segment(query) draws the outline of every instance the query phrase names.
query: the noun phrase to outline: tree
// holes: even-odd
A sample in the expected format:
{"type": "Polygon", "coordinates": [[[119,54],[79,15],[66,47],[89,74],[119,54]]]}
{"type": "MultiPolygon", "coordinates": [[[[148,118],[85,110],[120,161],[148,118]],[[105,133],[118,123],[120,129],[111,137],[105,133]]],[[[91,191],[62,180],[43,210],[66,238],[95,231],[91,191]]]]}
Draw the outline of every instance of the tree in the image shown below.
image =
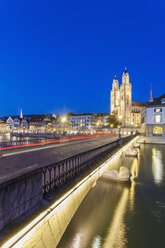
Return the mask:
{"type": "Polygon", "coordinates": [[[107,119],[107,123],[111,126],[109,127],[114,127],[115,128],[121,126],[122,123],[119,119],[116,112],[112,112],[114,113],[111,113],[109,117],[107,119]]]}
{"type": "Polygon", "coordinates": [[[70,112],[66,115],[69,117],[71,116],[75,116],[77,114],[70,112]]]}

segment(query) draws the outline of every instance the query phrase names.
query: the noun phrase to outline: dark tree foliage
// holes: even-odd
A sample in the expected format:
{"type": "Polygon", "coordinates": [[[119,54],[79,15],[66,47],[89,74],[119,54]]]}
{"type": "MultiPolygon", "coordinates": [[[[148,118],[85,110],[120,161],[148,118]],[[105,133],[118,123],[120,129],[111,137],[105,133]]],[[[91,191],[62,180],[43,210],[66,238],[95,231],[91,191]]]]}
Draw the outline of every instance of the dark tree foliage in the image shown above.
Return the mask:
{"type": "Polygon", "coordinates": [[[119,119],[117,115],[117,113],[113,112],[115,113],[110,113],[112,114],[108,117],[107,122],[109,123],[110,127],[114,127],[115,128],[121,126],[122,123],[119,119]]]}

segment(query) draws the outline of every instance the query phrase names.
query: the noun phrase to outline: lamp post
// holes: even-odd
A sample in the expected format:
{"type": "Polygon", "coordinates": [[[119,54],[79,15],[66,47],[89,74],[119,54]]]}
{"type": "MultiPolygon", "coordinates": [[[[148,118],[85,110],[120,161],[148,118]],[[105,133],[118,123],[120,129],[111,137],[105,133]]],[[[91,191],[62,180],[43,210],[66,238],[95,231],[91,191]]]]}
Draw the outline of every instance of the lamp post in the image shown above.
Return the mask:
{"type": "Polygon", "coordinates": [[[131,122],[131,135],[133,135],[133,124],[135,123],[131,122]]]}
{"type": "Polygon", "coordinates": [[[67,119],[66,116],[64,116],[61,118],[61,121],[64,125],[64,133],[66,129],[66,123],[67,119]]]}
{"type": "MultiPolygon", "coordinates": [[[[117,126],[119,127],[119,139],[121,139],[121,125],[117,126]]],[[[120,115],[119,114],[118,119],[121,121],[122,120],[122,116],[120,115]]]]}
{"type": "MultiPolygon", "coordinates": [[[[113,128],[113,124],[110,124],[110,127],[113,128]]],[[[109,132],[114,133],[114,130],[110,129],[112,130],[109,132]]]]}
{"type": "Polygon", "coordinates": [[[138,125],[137,124],[135,125],[136,129],[136,135],[137,133],[137,129],[138,125]]]}

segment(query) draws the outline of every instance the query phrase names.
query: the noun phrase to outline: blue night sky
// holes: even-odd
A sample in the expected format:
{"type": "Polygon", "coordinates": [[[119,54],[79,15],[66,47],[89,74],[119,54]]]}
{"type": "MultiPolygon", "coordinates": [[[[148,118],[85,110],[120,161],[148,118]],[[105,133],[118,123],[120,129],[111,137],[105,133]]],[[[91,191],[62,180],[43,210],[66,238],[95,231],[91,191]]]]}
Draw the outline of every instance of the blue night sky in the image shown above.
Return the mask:
{"type": "Polygon", "coordinates": [[[62,114],[70,111],[78,113],[89,112],[109,112],[109,95],[114,75],[116,74],[121,84],[122,73],[126,65],[128,70],[133,91],[133,100],[140,101],[148,101],[149,97],[150,86],[152,83],[153,93],[153,97],[158,97],[165,92],[165,18],[165,0],[131,1],[125,1],[121,0],[115,1],[95,1],[85,0],[81,1],[31,0],[12,0],[0,0],[0,7],[0,116],[18,114],[22,106],[23,114],[50,113],[62,114]]]}

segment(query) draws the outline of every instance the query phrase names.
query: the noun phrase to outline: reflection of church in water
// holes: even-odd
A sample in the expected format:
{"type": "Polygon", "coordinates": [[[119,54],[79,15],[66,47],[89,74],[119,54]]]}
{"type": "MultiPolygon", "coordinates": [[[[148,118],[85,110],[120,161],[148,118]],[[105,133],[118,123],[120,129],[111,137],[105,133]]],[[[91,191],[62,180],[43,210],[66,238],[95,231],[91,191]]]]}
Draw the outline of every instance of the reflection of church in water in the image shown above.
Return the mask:
{"type": "Polygon", "coordinates": [[[120,116],[122,122],[122,126],[125,127],[140,127],[141,123],[141,112],[144,108],[145,107],[145,103],[141,102],[133,102],[132,99],[132,86],[130,82],[129,81],[129,75],[127,70],[125,69],[122,76],[122,83],[119,88],[119,82],[115,75],[115,77],[113,80],[112,88],[110,98],[110,102],[111,110],[110,108],[111,113],[116,112],[118,116],[120,116]]]}

